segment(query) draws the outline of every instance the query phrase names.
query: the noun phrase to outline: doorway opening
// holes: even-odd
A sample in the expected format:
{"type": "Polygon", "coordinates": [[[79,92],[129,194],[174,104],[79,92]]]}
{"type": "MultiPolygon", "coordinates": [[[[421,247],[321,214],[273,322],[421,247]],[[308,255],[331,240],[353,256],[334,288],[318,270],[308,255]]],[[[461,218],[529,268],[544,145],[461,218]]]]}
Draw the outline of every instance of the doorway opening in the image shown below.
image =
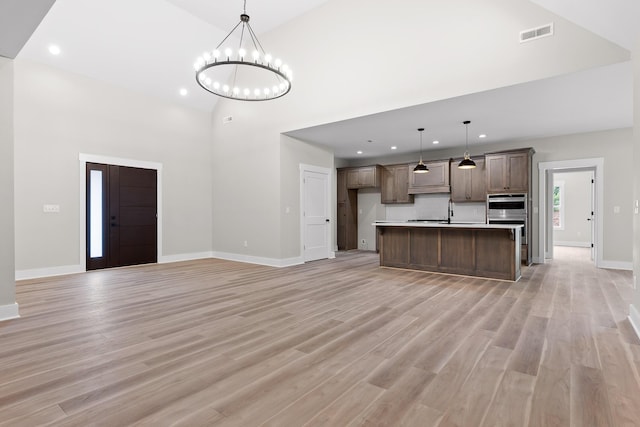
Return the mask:
{"type": "Polygon", "coordinates": [[[603,237],[603,225],[601,213],[603,209],[603,166],[604,162],[602,158],[586,159],[539,163],[539,237],[538,254],[539,262],[554,258],[554,245],[589,247],[592,262],[599,268],[602,264],[602,251],[600,247],[603,237]]]}
{"type": "Polygon", "coordinates": [[[161,204],[162,184],[161,175],[162,165],[157,163],[80,154],[80,259],[84,270],[88,270],[158,262],[162,251],[162,213],[161,204]]]}
{"type": "Polygon", "coordinates": [[[595,190],[595,170],[592,168],[584,170],[556,170],[552,171],[553,181],[552,206],[552,231],[551,235],[552,243],[550,248],[551,258],[555,258],[556,248],[563,247],[590,248],[590,258],[593,263],[595,256],[595,246],[593,238],[595,234],[595,190]]]}

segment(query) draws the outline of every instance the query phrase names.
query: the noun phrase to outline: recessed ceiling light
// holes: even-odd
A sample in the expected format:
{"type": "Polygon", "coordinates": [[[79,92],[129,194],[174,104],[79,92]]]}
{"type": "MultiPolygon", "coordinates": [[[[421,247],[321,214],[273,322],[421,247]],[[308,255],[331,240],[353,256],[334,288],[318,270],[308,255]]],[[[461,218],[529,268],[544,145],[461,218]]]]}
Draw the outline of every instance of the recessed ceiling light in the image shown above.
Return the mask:
{"type": "Polygon", "coordinates": [[[435,144],[439,144],[439,141],[437,140],[435,140],[431,143],[435,144]]]}
{"type": "Polygon", "coordinates": [[[391,150],[396,150],[397,148],[397,146],[393,146],[389,148],[391,148],[391,150]]]}
{"type": "Polygon", "coordinates": [[[179,92],[181,96],[185,96],[189,93],[188,92],[185,88],[181,88],[179,92]]]}
{"type": "Polygon", "coordinates": [[[481,134],[480,133],[479,138],[485,138],[488,136],[485,134],[481,134]]]}
{"type": "Polygon", "coordinates": [[[54,55],[59,55],[61,52],[61,50],[59,46],[55,45],[50,45],[48,49],[51,54],[54,55]]]}
{"type": "Polygon", "coordinates": [[[357,150],[357,154],[360,154],[358,155],[363,154],[363,152],[359,150],[358,152],[357,150]]]}

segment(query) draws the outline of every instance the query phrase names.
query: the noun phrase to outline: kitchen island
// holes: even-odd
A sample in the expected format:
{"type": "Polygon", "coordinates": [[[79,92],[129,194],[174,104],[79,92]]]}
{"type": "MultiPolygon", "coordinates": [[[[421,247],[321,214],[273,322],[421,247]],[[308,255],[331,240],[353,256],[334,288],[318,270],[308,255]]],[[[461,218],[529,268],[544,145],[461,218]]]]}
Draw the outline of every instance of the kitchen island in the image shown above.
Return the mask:
{"type": "Polygon", "coordinates": [[[458,224],[423,222],[393,222],[382,221],[372,224],[377,227],[379,243],[380,266],[391,267],[484,277],[515,281],[521,277],[520,266],[520,225],[484,224],[458,224]]]}

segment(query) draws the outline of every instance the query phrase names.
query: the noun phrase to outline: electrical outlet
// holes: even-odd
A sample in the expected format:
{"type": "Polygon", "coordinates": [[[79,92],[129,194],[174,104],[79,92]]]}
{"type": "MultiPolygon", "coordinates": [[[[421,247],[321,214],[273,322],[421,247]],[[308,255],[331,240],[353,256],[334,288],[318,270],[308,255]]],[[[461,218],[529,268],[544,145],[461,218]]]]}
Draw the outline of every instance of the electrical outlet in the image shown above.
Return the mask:
{"type": "Polygon", "coordinates": [[[243,247],[248,247],[248,242],[246,239],[243,244],[245,246],[243,247]]]}
{"type": "Polygon", "coordinates": [[[613,210],[614,214],[619,214],[620,212],[620,206],[614,206],[613,210]]]}

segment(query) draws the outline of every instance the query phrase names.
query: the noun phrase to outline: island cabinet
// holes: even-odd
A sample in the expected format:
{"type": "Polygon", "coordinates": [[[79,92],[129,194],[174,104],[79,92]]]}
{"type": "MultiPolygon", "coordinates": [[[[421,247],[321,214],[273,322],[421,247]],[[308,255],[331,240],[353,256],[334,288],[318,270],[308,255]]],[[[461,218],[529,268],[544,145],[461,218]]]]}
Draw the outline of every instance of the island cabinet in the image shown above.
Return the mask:
{"type": "Polygon", "coordinates": [[[378,164],[373,166],[370,166],[351,168],[346,169],[346,187],[349,189],[372,188],[379,188],[381,180],[381,168],[378,164]]]}
{"type": "Polygon", "coordinates": [[[485,158],[486,162],[487,191],[490,193],[528,193],[530,182],[532,149],[518,151],[487,154],[485,158]]]}
{"type": "Polygon", "coordinates": [[[387,165],[382,168],[381,195],[381,204],[389,204],[414,203],[414,196],[408,193],[409,185],[409,165],[405,164],[401,164],[397,165],[387,165]]]}
{"type": "Polygon", "coordinates": [[[451,194],[452,202],[486,202],[487,187],[485,161],[483,158],[473,158],[477,168],[471,169],[459,169],[457,166],[462,159],[452,159],[450,166],[451,194]]]}
{"type": "Polygon", "coordinates": [[[380,266],[467,275],[516,281],[520,278],[520,236],[519,229],[487,225],[483,224],[465,226],[424,224],[426,225],[390,224],[376,224],[379,234],[380,266]]]}
{"type": "Polygon", "coordinates": [[[450,181],[449,177],[450,173],[449,168],[449,160],[439,161],[425,162],[429,171],[428,173],[414,173],[412,172],[416,164],[409,165],[410,170],[409,179],[409,194],[445,193],[450,193],[450,181]]]}

